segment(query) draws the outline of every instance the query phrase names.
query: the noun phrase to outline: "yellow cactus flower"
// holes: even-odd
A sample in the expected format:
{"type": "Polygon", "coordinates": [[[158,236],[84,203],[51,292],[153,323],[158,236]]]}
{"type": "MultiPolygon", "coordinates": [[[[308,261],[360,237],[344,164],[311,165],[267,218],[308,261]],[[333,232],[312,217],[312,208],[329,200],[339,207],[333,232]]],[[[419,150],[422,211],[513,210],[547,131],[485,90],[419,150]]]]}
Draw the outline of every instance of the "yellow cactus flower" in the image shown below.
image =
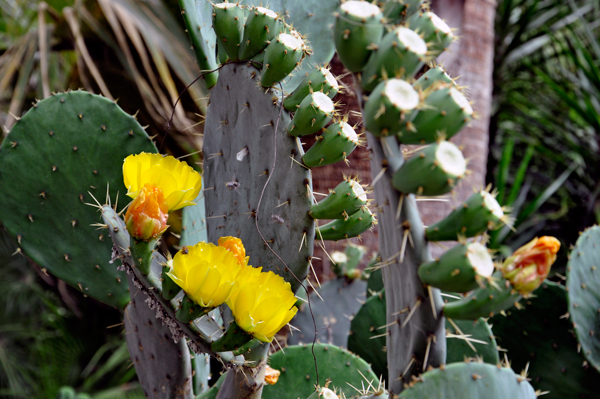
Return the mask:
{"type": "Polygon", "coordinates": [[[167,274],[173,281],[183,289],[189,298],[203,307],[215,307],[223,303],[229,298],[235,280],[242,268],[233,253],[222,247],[218,247],[211,243],[201,242],[193,246],[187,247],[176,253],[173,259],[173,267],[167,274]]]}
{"type": "Polygon", "coordinates": [[[218,246],[225,248],[234,254],[240,265],[246,266],[248,263],[249,257],[246,257],[246,252],[241,239],[235,237],[228,236],[222,237],[218,239],[218,246]]]}
{"type": "Polygon", "coordinates": [[[290,284],[281,277],[270,271],[263,274],[262,268],[245,267],[239,274],[227,304],[231,309],[238,326],[262,342],[271,342],[275,334],[294,317],[298,309],[294,306],[296,298],[291,290],[290,284]]]}
{"type": "Polygon", "coordinates": [[[510,281],[514,289],[523,295],[528,295],[541,285],[548,275],[551,267],[556,259],[558,250],[560,249],[560,243],[556,238],[548,236],[533,239],[533,240],[516,250],[513,255],[506,259],[501,268],[504,277],[510,281]]]}
{"type": "Polygon", "coordinates": [[[147,184],[153,184],[161,189],[167,202],[169,211],[176,210],[189,205],[194,205],[193,201],[198,195],[201,188],[201,175],[186,163],[182,162],[171,156],[164,157],[160,154],[141,153],[136,155],[131,155],[126,158],[123,165],[123,169],[124,183],[128,191],[127,195],[132,198],[136,198],[142,189],[147,184]]]}
{"type": "Polygon", "coordinates": [[[128,232],[135,238],[143,240],[148,240],[156,238],[164,232],[167,228],[168,208],[167,203],[161,190],[153,184],[147,184],[142,189],[130,205],[124,218],[128,232]]]}

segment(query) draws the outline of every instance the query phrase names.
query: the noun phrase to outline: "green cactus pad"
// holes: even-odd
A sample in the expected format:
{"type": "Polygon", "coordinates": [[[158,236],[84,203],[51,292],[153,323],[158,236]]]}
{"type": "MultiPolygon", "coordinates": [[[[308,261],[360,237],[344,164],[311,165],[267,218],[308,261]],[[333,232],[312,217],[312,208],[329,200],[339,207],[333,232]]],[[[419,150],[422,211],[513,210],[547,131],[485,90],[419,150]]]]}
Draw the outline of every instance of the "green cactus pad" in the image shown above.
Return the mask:
{"type": "Polygon", "coordinates": [[[268,43],[280,33],[284,27],[284,23],[282,19],[278,17],[274,11],[258,6],[260,7],[254,7],[249,10],[249,15],[246,21],[243,37],[239,51],[239,59],[244,60],[248,60],[252,58],[267,47],[268,43]]]}
{"type": "Polygon", "coordinates": [[[588,229],[582,233],[571,253],[567,268],[567,286],[569,298],[569,311],[583,354],[597,370],[600,370],[600,342],[597,337],[600,333],[600,270],[598,270],[600,263],[600,227],[595,226],[588,229]]]}
{"type": "Polygon", "coordinates": [[[221,69],[220,77],[208,108],[204,140],[204,197],[207,213],[208,241],[216,243],[220,236],[233,236],[241,238],[253,266],[263,266],[263,271],[270,270],[281,275],[290,283],[294,292],[300,285],[292,273],[302,282],[308,272],[308,257],[312,255],[315,222],[308,214],[311,204],[311,184],[310,171],[295,163],[290,167],[290,154],[300,163],[302,153],[297,140],[286,134],[285,129],[290,122],[286,112],[282,112],[276,136],[274,127],[280,114],[278,107],[273,104],[272,96],[257,87],[258,76],[253,68],[242,65],[230,65],[221,69]],[[258,224],[262,235],[272,248],[287,264],[289,271],[265,244],[257,231],[254,217],[262,194],[262,201],[258,210],[258,224]],[[271,179],[263,194],[263,188],[270,174],[271,179]]]}
{"type": "Polygon", "coordinates": [[[330,122],[335,110],[335,106],[331,99],[325,94],[321,92],[315,92],[310,94],[301,102],[292,119],[288,128],[289,134],[296,137],[315,133],[322,129],[326,124],[330,122]]]}
{"type": "Polygon", "coordinates": [[[449,26],[433,12],[427,11],[413,14],[408,20],[408,26],[413,30],[422,35],[428,46],[429,55],[434,58],[441,54],[444,50],[448,48],[455,38],[449,26]]]}
{"type": "Polygon", "coordinates": [[[483,288],[480,287],[474,290],[465,297],[459,300],[447,303],[444,307],[444,315],[449,318],[454,319],[476,320],[481,317],[487,318],[492,316],[513,306],[521,299],[521,295],[514,290],[508,281],[503,279],[500,272],[496,272],[493,276],[496,281],[496,286],[492,285],[488,280],[483,288]]]}
{"type": "Polygon", "coordinates": [[[335,17],[334,36],[335,45],[339,58],[346,68],[352,72],[360,72],[366,64],[373,50],[373,45],[377,45],[381,39],[384,29],[382,20],[383,16],[380,9],[375,5],[365,1],[347,1],[341,5],[339,10],[335,17]]]}
{"type": "Polygon", "coordinates": [[[365,206],[358,211],[346,219],[338,219],[318,227],[316,234],[317,239],[337,241],[358,236],[370,228],[374,227],[376,224],[376,218],[368,208],[365,206]]]}
{"type": "Polygon", "coordinates": [[[16,123],[0,148],[0,217],[8,231],[16,237],[25,253],[47,270],[84,293],[112,306],[123,308],[129,301],[124,273],[116,271],[114,266],[109,264],[112,244],[108,236],[91,225],[100,222],[98,213],[85,203],[94,202],[88,191],[101,201],[105,200],[108,185],[113,202],[118,192],[120,208],[126,204],[122,172],[123,159],[128,155],[141,152],[156,152],[156,148],[136,120],[124,112],[111,100],[85,92],[77,91],[52,96],[39,102],[16,123]]]}
{"type": "Polygon", "coordinates": [[[399,135],[399,141],[404,144],[424,144],[431,143],[437,140],[442,136],[446,139],[450,138],[460,131],[465,125],[473,119],[473,110],[469,102],[463,94],[453,84],[447,86],[434,89],[432,85],[432,90],[426,98],[424,102],[425,106],[413,119],[411,129],[399,135]]]}
{"type": "Polygon", "coordinates": [[[248,345],[254,347],[258,345],[259,341],[253,338],[253,336],[239,327],[235,321],[232,321],[225,333],[221,338],[211,343],[211,349],[217,352],[231,351],[236,351],[247,346],[248,345]]]}
{"type": "Polygon", "coordinates": [[[417,152],[400,167],[394,174],[392,183],[396,189],[405,194],[415,194],[427,196],[436,196],[446,194],[454,189],[459,180],[463,178],[467,170],[467,164],[460,150],[453,143],[446,141],[440,141],[440,142],[432,144],[417,152]]]}
{"type": "MultiPolygon", "coordinates": [[[[291,346],[270,356],[269,363],[272,368],[280,370],[281,374],[277,383],[271,386],[265,386],[263,392],[263,399],[288,399],[305,398],[313,393],[317,382],[311,345],[303,345],[301,346],[291,346]]],[[[326,344],[315,344],[314,351],[318,366],[320,382],[330,379],[329,389],[342,391],[348,399],[360,396],[349,384],[359,387],[363,382],[365,386],[377,383],[378,379],[366,362],[360,358],[341,348],[326,344]]]]}
{"type": "Polygon", "coordinates": [[[425,90],[430,87],[435,85],[437,86],[450,84],[455,86],[455,82],[452,79],[442,67],[437,66],[430,69],[425,73],[419,77],[419,78],[413,85],[414,88],[418,90],[425,90]]]}
{"type": "Polygon", "coordinates": [[[568,319],[563,316],[568,313],[567,292],[563,286],[547,281],[535,292],[535,296],[523,301],[524,309],[509,309],[505,315],[497,315],[490,321],[493,325],[493,330],[500,346],[506,350],[514,370],[528,369],[528,375],[534,388],[544,392],[549,392],[546,399],[577,398],[596,398],[600,389],[600,374],[592,367],[586,364],[582,351],[578,351],[578,343],[568,319]]]}
{"type": "Polygon", "coordinates": [[[131,302],[125,310],[124,320],[126,340],[131,359],[138,375],[145,394],[150,398],[188,398],[192,393],[192,368],[189,350],[184,339],[175,344],[168,326],[164,325],[155,316],[155,312],[145,303],[146,295],[133,285],[131,278],[128,278],[131,291],[131,302]]]}
{"type": "Polygon", "coordinates": [[[230,59],[234,61],[238,61],[238,55],[244,29],[244,8],[236,3],[225,3],[214,4],[212,14],[213,18],[212,21],[217,40],[225,51],[230,59]]]}
{"type": "Polygon", "coordinates": [[[302,159],[306,166],[311,167],[323,166],[339,162],[346,159],[354,150],[359,144],[359,139],[354,129],[348,124],[344,122],[338,122],[330,125],[322,130],[321,136],[317,136],[315,144],[306,152],[302,159]]]}
{"type": "Polygon", "coordinates": [[[499,358],[498,347],[490,326],[482,317],[475,321],[467,320],[452,320],[461,331],[457,331],[454,325],[446,319],[446,332],[453,335],[447,338],[447,346],[446,363],[462,362],[467,358],[474,358],[479,357],[486,363],[494,365],[499,364],[499,358]],[[465,339],[460,337],[463,334],[469,338],[472,348],[465,339]],[[472,350],[475,348],[476,352],[472,350]]]}
{"type": "MultiPolygon", "coordinates": [[[[180,246],[191,246],[196,244],[199,242],[208,242],[205,214],[204,192],[200,192],[199,196],[193,201],[197,204],[183,208],[182,225],[182,230],[180,242],[180,246]]],[[[202,185],[204,188],[204,181],[202,185]]]]}
{"type": "Polygon", "coordinates": [[[400,393],[399,399],[420,399],[425,398],[448,399],[477,399],[481,398],[492,399],[536,399],[537,397],[532,386],[528,383],[526,378],[515,374],[511,369],[483,363],[456,363],[424,373],[421,377],[414,382],[410,388],[406,389],[400,393]]]}
{"type": "Polygon", "coordinates": [[[397,24],[404,21],[408,17],[420,10],[420,7],[422,3],[422,0],[389,0],[384,3],[383,10],[384,15],[387,21],[392,24],[397,24]]]}
{"type": "Polygon", "coordinates": [[[335,274],[339,277],[345,277],[349,279],[354,279],[360,277],[362,273],[361,271],[357,269],[363,258],[367,249],[366,247],[348,242],[346,246],[344,253],[340,252],[334,252],[330,255],[333,261],[332,267],[335,274]]]}
{"type": "Polygon", "coordinates": [[[349,179],[343,181],[334,188],[327,197],[311,207],[310,214],[314,219],[340,219],[345,218],[359,211],[367,202],[367,197],[365,191],[358,181],[349,179]]]}
{"type": "Polygon", "coordinates": [[[386,303],[385,290],[378,294],[369,297],[352,320],[347,342],[348,350],[356,354],[370,364],[375,374],[380,375],[386,380],[388,376],[386,346],[386,328],[384,327],[386,323],[386,303]]]}
{"type": "Polygon", "coordinates": [[[317,289],[320,297],[313,292],[309,296],[312,308],[312,315],[308,303],[303,303],[294,319],[289,323],[301,330],[288,336],[288,344],[312,343],[315,336],[315,329],[313,321],[313,315],[317,326],[317,340],[322,343],[334,344],[345,348],[350,327],[350,317],[358,312],[361,307],[361,303],[365,300],[366,282],[361,280],[353,280],[349,281],[344,278],[338,278],[327,282],[317,289]]]}
{"type": "Polygon", "coordinates": [[[446,291],[459,292],[467,292],[477,288],[479,284],[483,284],[486,278],[491,276],[494,271],[494,263],[486,247],[476,242],[472,242],[465,244],[459,244],[450,249],[439,258],[431,262],[422,264],[419,268],[419,276],[424,283],[446,291]]]}
{"type": "Polygon", "coordinates": [[[295,112],[301,103],[307,96],[313,92],[321,91],[333,100],[339,89],[339,85],[336,79],[326,67],[319,67],[316,68],[306,76],[294,91],[284,100],[283,104],[286,109],[291,112],[295,112]]]}
{"type": "Polygon", "coordinates": [[[406,129],[409,124],[418,112],[417,108],[420,104],[420,100],[419,95],[408,82],[398,79],[393,78],[379,83],[373,92],[369,96],[364,107],[363,114],[364,122],[367,130],[376,136],[380,136],[395,135],[406,129]]]}
{"type": "Polygon", "coordinates": [[[456,240],[459,234],[468,237],[472,237],[482,233],[489,229],[493,229],[505,223],[506,218],[502,209],[492,194],[485,191],[480,191],[470,196],[466,201],[451,212],[447,217],[436,223],[426,228],[426,236],[429,241],[445,241],[456,240]]]}
{"type": "Polygon", "coordinates": [[[271,42],[266,48],[262,70],[261,85],[265,87],[270,87],[284,79],[299,65],[304,55],[304,43],[301,38],[295,36],[287,33],[281,33],[274,39],[271,42]]]}
{"type": "Polygon", "coordinates": [[[362,76],[362,86],[365,91],[373,91],[383,78],[385,73],[389,77],[396,77],[406,79],[412,78],[417,71],[423,66],[427,58],[427,45],[419,35],[412,30],[404,27],[398,27],[384,36],[377,50],[370,58],[364,69],[362,76]]]}

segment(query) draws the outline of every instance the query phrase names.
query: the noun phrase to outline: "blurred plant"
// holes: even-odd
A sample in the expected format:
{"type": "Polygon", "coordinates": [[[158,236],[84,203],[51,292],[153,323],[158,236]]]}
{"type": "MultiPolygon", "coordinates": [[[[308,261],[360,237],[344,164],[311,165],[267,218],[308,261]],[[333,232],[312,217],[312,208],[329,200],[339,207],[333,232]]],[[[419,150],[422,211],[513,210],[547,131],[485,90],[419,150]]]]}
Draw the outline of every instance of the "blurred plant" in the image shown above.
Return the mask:
{"type": "Polygon", "coordinates": [[[598,139],[600,108],[596,99],[599,86],[597,64],[600,57],[597,23],[600,11],[596,3],[589,1],[573,1],[506,0],[499,3],[496,24],[496,49],[494,79],[495,110],[490,127],[490,157],[488,163],[488,182],[494,182],[499,191],[498,200],[503,206],[512,207],[517,234],[506,228],[492,233],[490,246],[496,249],[508,243],[513,249],[525,244],[541,231],[557,236],[564,242],[574,242],[579,231],[598,220],[592,215],[600,188],[597,183],[599,171],[598,139]]]}
{"type": "MultiPolygon", "coordinates": [[[[8,112],[0,114],[0,120],[7,131],[33,100],[47,97],[54,91],[83,87],[90,92],[97,92],[111,99],[120,99],[119,104],[129,112],[136,114],[142,125],[150,125],[150,135],[163,133],[180,91],[197,77],[193,53],[189,48],[188,39],[178,19],[174,17],[167,5],[161,0],[144,1],[136,0],[53,0],[39,2],[28,0],[14,0],[0,4],[0,104],[7,105],[8,112]]],[[[190,144],[196,147],[194,134],[201,132],[195,127],[194,114],[188,115],[180,103],[175,109],[170,141],[172,147],[184,147],[189,152],[190,144]]],[[[198,83],[190,87],[189,96],[184,97],[186,109],[200,114],[204,108],[204,88],[198,83]]]]}

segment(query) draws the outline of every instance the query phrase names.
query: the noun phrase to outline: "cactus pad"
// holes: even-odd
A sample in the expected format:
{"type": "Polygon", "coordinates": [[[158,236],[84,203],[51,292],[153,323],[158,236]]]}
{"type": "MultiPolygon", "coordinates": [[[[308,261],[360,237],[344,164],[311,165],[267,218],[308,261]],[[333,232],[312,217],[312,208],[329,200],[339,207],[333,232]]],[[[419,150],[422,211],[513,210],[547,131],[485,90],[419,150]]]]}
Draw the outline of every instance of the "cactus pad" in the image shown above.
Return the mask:
{"type": "Polygon", "coordinates": [[[411,388],[405,390],[399,395],[400,399],[434,398],[439,399],[474,399],[478,398],[495,399],[536,399],[537,397],[532,386],[528,383],[526,378],[515,374],[510,368],[504,368],[484,363],[456,363],[424,373],[411,388]]]}
{"type": "Polygon", "coordinates": [[[583,233],[578,239],[575,247],[572,251],[568,265],[567,286],[569,297],[569,310],[578,340],[582,347],[582,352],[595,368],[600,371],[600,342],[597,337],[600,332],[600,271],[598,267],[600,263],[600,227],[594,226],[583,233]]]}
{"type": "Polygon", "coordinates": [[[456,330],[453,324],[446,319],[446,331],[454,336],[453,338],[447,337],[447,352],[446,363],[461,362],[468,358],[480,357],[484,362],[495,365],[499,363],[498,347],[489,324],[482,317],[475,321],[465,320],[457,320],[453,321],[460,330],[460,332],[456,330]],[[461,332],[468,337],[468,339],[478,341],[471,341],[472,348],[464,339],[455,336],[461,332]],[[475,348],[476,352],[472,350],[475,348]]]}
{"type": "Polygon", "coordinates": [[[310,294],[313,315],[311,315],[308,304],[304,303],[291,323],[301,330],[288,337],[288,344],[311,343],[314,338],[313,314],[317,325],[317,341],[324,343],[332,343],[336,345],[345,347],[350,326],[350,318],[358,312],[361,307],[361,303],[365,300],[366,282],[361,280],[354,280],[348,283],[345,278],[338,278],[322,285],[318,292],[323,301],[314,293],[310,294]]]}
{"type": "Polygon", "coordinates": [[[278,147],[274,148],[274,127],[280,113],[271,95],[258,88],[259,79],[258,70],[242,65],[233,65],[222,68],[219,80],[212,93],[207,115],[204,145],[204,191],[209,241],[216,242],[220,236],[235,236],[241,238],[245,246],[252,265],[264,267],[263,271],[271,270],[285,278],[295,291],[300,283],[291,275],[290,270],[302,281],[308,273],[308,258],[312,255],[314,231],[314,221],[308,214],[311,202],[309,195],[311,184],[310,171],[290,160],[291,155],[300,163],[302,152],[295,139],[284,132],[290,120],[286,112],[282,110],[276,138],[278,147]],[[272,249],[286,262],[288,270],[264,243],[257,231],[255,223],[255,214],[258,210],[258,226],[272,249]],[[272,175],[270,183],[262,194],[268,175],[272,175]],[[263,195],[260,209],[257,209],[261,194],[263,195]],[[272,164],[276,155],[275,169],[272,164]]]}
{"type": "MultiPolygon", "coordinates": [[[[271,367],[282,372],[276,385],[264,387],[263,394],[263,399],[287,399],[306,398],[314,391],[314,387],[317,382],[311,345],[290,346],[281,351],[269,356],[269,363],[271,367]]],[[[315,344],[314,351],[317,361],[320,378],[319,382],[324,383],[326,379],[332,380],[328,388],[340,390],[345,393],[347,399],[359,396],[356,390],[348,384],[358,387],[362,385],[376,384],[378,379],[372,371],[370,366],[362,359],[341,348],[332,345],[322,344],[315,344]]]]}
{"type": "Polygon", "coordinates": [[[573,398],[597,398],[600,391],[600,381],[598,372],[592,367],[585,365],[583,354],[577,351],[577,338],[573,335],[568,319],[561,317],[567,313],[567,293],[564,287],[554,283],[547,281],[535,292],[535,296],[523,301],[524,309],[513,308],[507,311],[505,316],[499,315],[491,319],[494,333],[500,346],[507,350],[513,369],[519,371],[528,367],[528,375],[534,388],[543,391],[549,391],[546,399],[573,398]]]}
{"type": "Polygon", "coordinates": [[[134,118],[124,112],[111,100],[85,92],[77,91],[52,96],[39,102],[18,121],[0,147],[0,217],[7,229],[16,237],[25,253],[46,269],[84,293],[112,306],[123,307],[130,301],[124,274],[109,263],[112,245],[108,236],[91,225],[100,221],[97,212],[85,203],[93,202],[90,193],[100,200],[104,200],[109,186],[112,200],[119,193],[121,207],[126,203],[122,172],[123,159],[130,154],[157,151],[142,128],[134,118]]]}

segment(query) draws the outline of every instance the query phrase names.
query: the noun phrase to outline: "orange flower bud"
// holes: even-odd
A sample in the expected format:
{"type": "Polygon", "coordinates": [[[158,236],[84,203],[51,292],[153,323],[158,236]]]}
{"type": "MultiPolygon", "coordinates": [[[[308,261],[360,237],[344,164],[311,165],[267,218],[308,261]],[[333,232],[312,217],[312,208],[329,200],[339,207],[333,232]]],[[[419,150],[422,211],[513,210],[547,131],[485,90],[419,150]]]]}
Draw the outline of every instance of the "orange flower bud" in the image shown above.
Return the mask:
{"type": "Polygon", "coordinates": [[[167,229],[168,205],[160,188],[153,184],[145,184],[137,196],[130,205],[125,216],[125,221],[129,234],[137,239],[148,240],[156,238],[167,229]]]}
{"type": "Polygon", "coordinates": [[[506,259],[501,268],[504,277],[510,281],[514,289],[523,295],[528,295],[541,285],[548,275],[551,267],[556,259],[556,255],[560,247],[560,243],[556,238],[548,236],[534,239],[514,252],[512,256],[506,259]]]}
{"type": "Polygon", "coordinates": [[[272,385],[276,384],[281,373],[280,371],[272,368],[268,365],[266,366],[265,377],[265,382],[270,385],[272,385]]]}
{"type": "Polygon", "coordinates": [[[248,261],[246,254],[245,249],[242,242],[239,238],[228,236],[224,237],[218,238],[218,245],[224,248],[233,253],[239,264],[243,266],[247,265],[248,261]]]}

